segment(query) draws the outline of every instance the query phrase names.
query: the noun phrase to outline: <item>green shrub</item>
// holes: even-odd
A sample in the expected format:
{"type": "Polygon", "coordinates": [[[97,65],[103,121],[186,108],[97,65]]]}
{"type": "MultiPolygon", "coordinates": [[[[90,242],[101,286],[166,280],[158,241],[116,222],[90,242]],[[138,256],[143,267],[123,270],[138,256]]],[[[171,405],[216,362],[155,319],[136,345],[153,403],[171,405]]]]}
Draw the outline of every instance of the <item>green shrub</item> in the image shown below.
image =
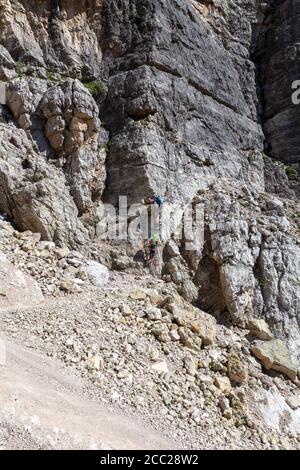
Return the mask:
{"type": "Polygon", "coordinates": [[[257,279],[258,285],[262,288],[263,288],[267,287],[270,281],[267,277],[260,275],[257,279]]]}
{"type": "Polygon", "coordinates": [[[19,76],[23,75],[27,73],[27,68],[26,64],[25,64],[22,62],[19,61],[15,63],[15,69],[18,76],[19,76]]]}
{"type": "Polygon", "coordinates": [[[285,169],[286,174],[289,179],[292,180],[296,179],[298,175],[297,171],[291,166],[286,166],[285,169]]]}
{"type": "Polygon", "coordinates": [[[101,144],[98,146],[98,150],[100,151],[104,150],[107,153],[109,150],[111,143],[111,141],[107,141],[109,142],[101,144]]]}
{"type": "Polygon", "coordinates": [[[203,165],[207,167],[209,167],[214,166],[214,162],[208,158],[207,158],[203,161],[203,165]]]}
{"type": "Polygon", "coordinates": [[[54,73],[49,70],[46,70],[45,74],[47,79],[47,80],[51,81],[55,81],[56,79],[56,75],[55,77],[54,73]]]}
{"type": "Polygon", "coordinates": [[[83,85],[89,90],[93,97],[97,97],[100,96],[104,98],[107,94],[107,88],[105,84],[99,80],[95,80],[93,81],[87,81],[83,82],[83,85]]]}

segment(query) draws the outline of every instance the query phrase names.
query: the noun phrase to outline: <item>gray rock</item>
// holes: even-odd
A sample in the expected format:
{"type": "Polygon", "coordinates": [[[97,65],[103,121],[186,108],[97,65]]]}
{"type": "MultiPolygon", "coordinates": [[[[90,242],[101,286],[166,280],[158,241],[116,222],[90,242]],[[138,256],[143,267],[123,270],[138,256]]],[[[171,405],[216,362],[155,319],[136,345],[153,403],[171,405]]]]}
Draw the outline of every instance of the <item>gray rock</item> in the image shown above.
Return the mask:
{"type": "Polygon", "coordinates": [[[297,374],[297,365],[292,360],[289,353],[288,349],[283,341],[276,339],[266,342],[258,342],[251,347],[251,352],[260,360],[263,365],[267,370],[272,369],[282,373],[287,376],[292,380],[296,378],[297,374]]]}
{"type": "Polygon", "coordinates": [[[161,320],[162,316],[161,311],[159,308],[155,307],[152,306],[147,309],[146,313],[148,320],[154,321],[158,321],[161,320]]]}
{"type": "Polygon", "coordinates": [[[50,144],[55,152],[62,151],[67,155],[69,155],[76,151],[94,134],[99,130],[100,123],[98,118],[99,110],[93,98],[87,89],[77,80],[66,79],[65,81],[51,87],[45,92],[40,103],[40,110],[44,118],[46,119],[45,132],[50,144]]]}
{"type": "Polygon", "coordinates": [[[109,280],[109,270],[103,265],[95,261],[88,261],[86,264],[85,268],[88,274],[90,280],[95,287],[101,288],[105,286],[108,282],[109,280]]]}
{"type": "Polygon", "coordinates": [[[240,358],[238,354],[234,352],[231,352],[228,357],[228,375],[231,381],[235,382],[239,384],[245,383],[248,379],[249,374],[248,367],[244,360],[240,358]]]}
{"type": "Polygon", "coordinates": [[[299,409],[300,407],[300,397],[298,396],[289,396],[286,401],[288,405],[293,410],[299,409]]]}
{"type": "Polygon", "coordinates": [[[40,157],[23,130],[17,130],[13,124],[7,126],[0,123],[0,133],[2,145],[0,147],[0,184],[1,188],[0,203],[0,211],[6,212],[20,230],[28,230],[41,233],[43,240],[53,240],[60,244],[70,244],[83,243],[87,238],[87,233],[78,218],[78,212],[74,202],[65,187],[65,180],[62,172],[47,164],[46,160],[40,157]]]}
{"type": "Polygon", "coordinates": [[[151,365],[151,370],[152,370],[160,374],[166,373],[170,372],[169,371],[168,365],[166,361],[163,361],[159,362],[155,362],[155,363],[151,365]]]}
{"type": "Polygon", "coordinates": [[[288,0],[276,3],[267,16],[267,23],[259,28],[258,27],[256,49],[258,53],[259,80],[264,100],[263,114],[265,135],[269,144],[271,156],[275,159],[291,163],[299,161],[300,142],[296,136],[297,122],[299,118],[299,106],[294,105],[291,98],[293,92],[292,87],[292,82],[299,79],[300,70],[299,61],[300,50],[298,41],[292,39],[299,29],[299,5],[297,1],[288,0]],[[287,14],[287,23],[282,22],[282,18],[287,14]],[[276,67],[272,66],[276,60],[276,67]],[[290,16],[291,7],[293,12],[290,16]]]}
{"type": "Polygon", "coordinates": [[[221,41],[217,40],[212,32],[215,25],[204,19],[191,2],[177,2],[156,0],[150,4],[144,1],[142,7],[143,26],[141,30],[128,20],[131,3],[124,1],[119,5],[115,0],[106,4],[107,22],[104,33],[111,48],[119,51],[118,62],[108,55],[104,59],[105,66],[109,69],[108,94],[106,105],[107,120],[112,130],[112,142],[110,155],[111,175],[111,201],[124,191],[133,200],[140,200],[153,192],[168,196],[172,201],[177,198],[182,201],[186,197],[191,199],[198,189],[207,183],[213,173],[250,179],[257,174],[260,181],[259,170],[248,171],[249,163],[245,158],[243,149],[262,149],[262,132],[256,121],[256,96],[254,66],[250,63],[247,48],[251,42],[250,23],[256,12],[246,14],[243,5],[234,5],[227,1],[219,4],[223,17],[243,18],[243,26],[239,29],[229,21],[225,23],[221,41]],[[137,44],[142,41],[143,51],[137,48],[133,54],[126,52],[133,49],[128,45],[132,40],[137,44]],[[171,32],[174,23],[179,24],[184,34],[176,33],[176,42],[171,32]],[[242,44],[235,48],[229,38],[232,33],[242,44]],[[134,185],[136,167],[142,186],[134,185]],[[179,105],[174,113],[174,102],[179,105]],[[119,34],[120,25],[125,34],[119,34]],[[125,134],[129,137],[128,142],[124,139],[125,134]],[[121,172],[120,161],[124,162],[121,172]],[[240,72],[247,69],[247,75],[240,72]],[[167,92],[173,90],[173,97],[167,92]]]}
{"type": "Polygon", "coordinates": [[[273,336],[269,329],[268,324],[262,319],[251,319],[248,323],[248,327],[249,329],[251,334],[262,340],[269,340],[273,338],[273,336]]]}
{"type": "MultiPolygon", "coordinates": [[[[103,191],[106,174],[104,164],[106,156],[105,144],[107,137],[105,130],[100,131],[99,110],[93,98],[87,89],[77,80],[68,79],[55,85],[41,79],[30,77],[19,77],[10,83],[7,94],[7,103],[19,125],[26,131],[27,135],[35,141],[35,145],[30,152],[31,158],[25,159],[24,165],[28,166],[28,170],[35,170],[34,174],[27,173],[27,180],[32,183],[37,182],[47,175],[51,176],[54,184],[54,177],[61,177],[61,182],[55,185],[63,194],[60,199],[70,199],[70,191],[79,214],[74,211],[74,218],[84,213],[96,211],[96,201],[100,199],[103,191]],[[39,152],[44,153],[48,156],[64,157],[69,156],[68,163],[60,170],[48,164],[46,160],[40,160],[35,166],[34,161],[39,152]],[[70,189],[65,186],[68,182],[70,189]]],[[[48,231],[47,236],[43,233],[43,237],[53,238],[51,226],[55,225],[55,221],[51,224],[51,217],[48,216],[48,226],[42,231],[48,231]]],[[[17,145],[29,148],[29,144],[24,142],[25,136],[20,135],[17,145]]],[[[84,237],[75,234],[80,229],[75,229],[70,237],[78,237],[78,241],[84,237]]],[[[3,131],[9,139],[10,129],[3,126],[3,131]]],[[[17,216],[10,213],[17,225],[21,225],[17,216]]],[[[35,225],[28,219],[28,228],[37,229],[35,225]]],[[[41,189],[41,194],[52,191],[50,187],[41,189]]],[[[62,225],[59,232],[64,230],[62,225]]],[[[74,203],[70,201],[66,206],[74,203]]],[[[90,222],[94,223],[92,216],[90,222]]],[[[53,209],[56,203],[52,203],[53,209]]]]}
{"type": "Polygon", "coordinates": [[[9,68],[13,68],[15,66],[15,62],[11,56],[9,52],[4,46],[0,44],[0,66],[4,66],[9,68]]]}
{"type": "Polygon", "coordinates": [[[184,366],[188,374],[192,376],[195,376],[197,371],[197,364],[193,357],[191,356],[186,356],[183,361],[184,362],[184,366]]]}

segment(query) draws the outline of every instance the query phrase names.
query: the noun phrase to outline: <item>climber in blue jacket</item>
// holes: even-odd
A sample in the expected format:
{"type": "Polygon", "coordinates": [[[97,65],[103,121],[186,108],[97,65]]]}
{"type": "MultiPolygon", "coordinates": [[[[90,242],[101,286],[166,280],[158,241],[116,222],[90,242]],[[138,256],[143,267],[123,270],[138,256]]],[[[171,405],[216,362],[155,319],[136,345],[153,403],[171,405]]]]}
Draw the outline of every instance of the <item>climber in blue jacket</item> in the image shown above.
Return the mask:
{"type": "Polygon", "coordinates": [[[148,204],[155,204],[159,206],[160,209],[164,202],[162,197],[158,195],[155,195],[151,197],[145,199],[145,203],[148,204]]]}
{"type": "Polygon", "coordinates": [[[158,195],[155,195],[153,198],[153,204],[157,204],[159,207],[160,209],[163,204],[163,202],[164,202],[162,197],[158,195]]]}

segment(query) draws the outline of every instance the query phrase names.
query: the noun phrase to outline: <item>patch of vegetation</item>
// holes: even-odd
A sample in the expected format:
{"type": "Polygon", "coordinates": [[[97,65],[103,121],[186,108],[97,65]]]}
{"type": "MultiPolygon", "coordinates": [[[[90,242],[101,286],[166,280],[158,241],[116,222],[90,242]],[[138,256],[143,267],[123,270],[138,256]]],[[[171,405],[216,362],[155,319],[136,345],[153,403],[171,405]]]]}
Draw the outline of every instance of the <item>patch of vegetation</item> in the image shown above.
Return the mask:
{"type": "Polygon", "coordinates": [[[101,98],[105,98],[107,94],[108,90],[106,86],[102,81],[98,80],[94,80],[92,81],[83,81],[83,85],[88,89],[94,98],[101,97],[101,98]]]}
{"type": "Polygon", "coordinates": [[[251,149],[253,150],[250,150],[246,151],[246,158],[248,159],[249,163],[255,162],[258,158],[262,157],[265,160],[269,158],[267,154],[262,151],[251,149]]]}
{"type": "Polygon", "coordinates": [[[106,144],[100,144],[98,147],[99,152],[100,151],[103,151],[103,149],[106,153],[108,150],[108,145],[106,144]]]}
{"type": "Polygon", "coordinates": [[[247,153],[247,158],[249,162],[250,163],[254,162],[257,158],[257,152],[254,150],[249,150],[247,153]]]}
{"type": "Polygon", "coordinates": [[[285,171],[287,176],[289,179],[290,180],[295,180],[297,178],[298,174],[296,170],[291,166],[290,167],[289,165],[285,167],[285,171]]]}
{"type": "Polygon", "coordinates": [[[268,277],[263,276],[259,275],[257,279],[258,285],[262,288],[268,287],[266,286],[268,285],[270,281],[269,281],[268,277]]]}
{"type": "Polygon", "coordinates": [[[47,79],[47,80],[52,81],[56,81],[56,77],[54,73],[49,70],[46,70],[45,74],[47,79]]]}
{"type": "Polygon", "coordinates": [[[109,151],[111,143],[111,141],[107,141],[109,142],[101,144],[98,146],[98,150],[100,151],[104,151],[103,150],[107,153],[109,151]]]}
{"type": "Polygon", "coordinates": [[[36,173],[34,176],[33,180],[35,181],[33,182],[39,182],[43,180],[44,179],[44,175],[40,173],[36,173]]]}
{"type": "Polygon", "coordinates": [[[15,63],[15,69],[18,76],[25,75],[28,71],[26,64],[20,61],[19,61],[15,63]]]}
{"type": "Polygon", "coordinates": [[[206,158],[203,162],[203,166],[209,167],[214,166],[214,162],[208,158],[206,158]]]}

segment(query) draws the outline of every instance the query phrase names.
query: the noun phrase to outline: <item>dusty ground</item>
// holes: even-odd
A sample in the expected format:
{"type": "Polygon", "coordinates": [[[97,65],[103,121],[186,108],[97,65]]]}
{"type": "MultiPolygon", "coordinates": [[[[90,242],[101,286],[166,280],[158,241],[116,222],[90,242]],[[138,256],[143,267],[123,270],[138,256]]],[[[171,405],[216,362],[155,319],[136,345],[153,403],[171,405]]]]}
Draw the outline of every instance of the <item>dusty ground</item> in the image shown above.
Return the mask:
{"type": "Polygon", "coordinates": [[[7,360],[5,366],[0,369],[1,376],[0,387],[1,405],[0,418],[0,449],[7,449],[163,449],[174,448],[174,444],[149,427],[134,419],[123,415],[118,411],[108,407],[104,408],[98,401],[89,397],[86,392],[87,385],[90,389],[92,384],[87,384],[78,374],[65,368],[56,360],[24,347],[20,344],[6,340],[7,360]]]}

